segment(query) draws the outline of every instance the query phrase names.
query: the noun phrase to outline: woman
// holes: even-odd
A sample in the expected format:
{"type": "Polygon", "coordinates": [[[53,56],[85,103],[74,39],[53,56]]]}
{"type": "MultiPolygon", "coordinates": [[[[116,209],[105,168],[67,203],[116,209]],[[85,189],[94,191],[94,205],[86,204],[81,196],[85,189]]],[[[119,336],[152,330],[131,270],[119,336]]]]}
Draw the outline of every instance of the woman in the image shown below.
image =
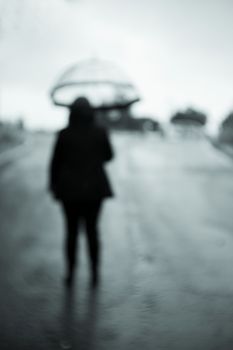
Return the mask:
{"type": "Polygon", "coordinates": [[[106,131],[95,124],[94,116],[94,110],[86,98],[80,97],[74,101],[70,108],[70,112],[69,123],[67,127],[59,132],[52,157],[50,168],[50,188],[55,198],[61,201],[64,213],[66,224],[65,252],[67,268],[66,283],[68,287],[72,284],[76,260],[76,250],[79,224],[82,219],[85,226],[92,276],[92,284],[95,288],[98,282],[98,278],[100,254],[100,247],[98,230],[97,225],[101,206],[104,199],[113,195],[103,166],[105,162],[111,160],[113,156],[112,149],[106,131]]]}

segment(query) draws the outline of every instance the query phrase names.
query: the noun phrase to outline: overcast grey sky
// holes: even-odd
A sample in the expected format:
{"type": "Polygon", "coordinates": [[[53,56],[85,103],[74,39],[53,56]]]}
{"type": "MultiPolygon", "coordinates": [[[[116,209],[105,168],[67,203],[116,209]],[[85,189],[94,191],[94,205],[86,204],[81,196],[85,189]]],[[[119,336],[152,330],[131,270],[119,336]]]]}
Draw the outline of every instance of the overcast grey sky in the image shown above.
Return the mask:
{"type": "Polygon", "coordinates": [[[171,113],[179,108],[193,106],[207,112],[213,122],[222,119],[233,106],[233,47],[232,43],[233,31],[233,1],[228,0],[69,0],[0,0],[0,111],[10,117],[20,114],[24,115],[26,122],[29,126],[56,127],[62,126],[66,119],[66,110],[53,107],[48,97],[48,91],[59,74],[67,65],[92,57],[97,57],[114,62],[126,72],[140,92],[143,99],[135,108],[136,112],[153,116],[166,121],[171,113]]]}

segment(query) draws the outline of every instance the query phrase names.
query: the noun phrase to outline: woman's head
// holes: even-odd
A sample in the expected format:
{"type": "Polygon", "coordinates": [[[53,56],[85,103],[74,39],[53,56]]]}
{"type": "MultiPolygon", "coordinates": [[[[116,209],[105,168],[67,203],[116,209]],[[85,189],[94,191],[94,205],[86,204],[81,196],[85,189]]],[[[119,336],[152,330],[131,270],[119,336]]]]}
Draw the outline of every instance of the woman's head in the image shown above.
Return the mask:
{"type": "Polygon", "coordinates": [[[74,100],[70,107],[70,111],[69,124],[71,126],[88,125],[94,122],[94,110],[86,97],[78,97],[78,98],[74,100]]]}

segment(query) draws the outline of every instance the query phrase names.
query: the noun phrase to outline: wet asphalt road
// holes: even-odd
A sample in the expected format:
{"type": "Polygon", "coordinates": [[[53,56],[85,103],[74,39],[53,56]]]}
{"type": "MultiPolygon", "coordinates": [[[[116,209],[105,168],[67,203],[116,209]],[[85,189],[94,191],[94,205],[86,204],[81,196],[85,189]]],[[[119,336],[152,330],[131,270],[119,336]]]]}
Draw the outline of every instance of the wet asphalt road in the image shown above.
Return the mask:
{"type": "Polygon", "coordinates": [[[214,148],[206,140],[169,140],[157,138],[153,135],[113,135],[116,156],[115,160],[108,168],[116,195],[115,199],[106,201],[103,210],[100,225],[103,250],[101,284],[96,293],[89,288],[88,262],[85,253],[85,238],[81,235],[79,267],[73,291],[68,294],[63,286],[64,271],[62,245],[63,241],[63,222],[59,205],[52,200],[47,191],[47,172],[49,156],[53,140],[51,136],[37,136],[12,161],[0,166],[0,230],[1,234],[0,257],[1,288],[0,293],[0,346],[2,350],[15,349],[56,349],[139,350],[231,350],[233,346],[233,166],[232,160],[214,148]]]}

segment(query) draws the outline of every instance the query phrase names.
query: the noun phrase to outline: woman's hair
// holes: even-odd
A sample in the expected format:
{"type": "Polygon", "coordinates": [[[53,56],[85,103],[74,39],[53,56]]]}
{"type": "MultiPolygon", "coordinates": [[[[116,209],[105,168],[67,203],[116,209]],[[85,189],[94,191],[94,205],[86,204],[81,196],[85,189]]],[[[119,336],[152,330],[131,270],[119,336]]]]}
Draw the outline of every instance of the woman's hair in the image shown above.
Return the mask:
{"type": "Polygon", "coordinates": [[[70,109],[69,122],[69,126],[73,127],[83,125],[88,125],[94,122],[94,110],[90,103],[86,97],[80,97],[76,99],[75,99],[73,103],[71,104],[70,109]]]}

